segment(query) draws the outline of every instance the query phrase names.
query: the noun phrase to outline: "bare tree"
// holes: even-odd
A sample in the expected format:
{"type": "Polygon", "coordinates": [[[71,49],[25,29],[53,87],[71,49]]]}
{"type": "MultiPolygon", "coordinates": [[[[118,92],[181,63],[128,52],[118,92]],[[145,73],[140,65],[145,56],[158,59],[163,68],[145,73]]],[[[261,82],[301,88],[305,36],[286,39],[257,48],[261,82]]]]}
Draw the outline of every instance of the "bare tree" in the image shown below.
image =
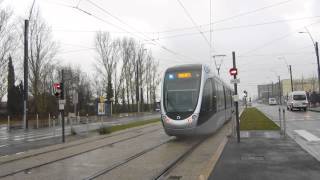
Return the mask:
{"type": "MultiPolygon", "coordinates": [[[[2,8],[0,5],[0,103],[2,98],[6,93],[7,87],[7,66],[9,54],[14,50],[15,42],[15,34],[12,22],[11,23],[12,15],[12,11],[9,9],[2,8]]],[[[0,4],[1,6],[1,1],[0,4]]]]}
{"type": "Polygon", "coordinates": [[[96,68],[100,74],[101,73],[107,85],[106,86],[106,90],[107,100],[112,100],[110,99],[114,97],[112,78],[113,73],[114,74],[117,64],[117,62],[119,58],[120,49],[120,45],[119,41],[115,41],[113,40],[108,32],[97,32],[95,39],[95,48],[98,55],[96,59],[98,63],[96,67],[96,68]]]}
{"type": "Polygon", "coordinates": [[[31,83],[31,92],[34,98],[35,105],[35,109],[36,113],[41,106],[42,108],[43,103],[41,103],[40,95],[48,91],[46,84],[45,80],[48,75],[48,68],[54,63],[58,48],[56,42],[52,40],[51,29],[45,22],[42,18],[39,9],[32,13],[29,24],[30,24],[29,33],[30,31],[29,40],[29,71],[30,73],[29,80],[31,83]]]}

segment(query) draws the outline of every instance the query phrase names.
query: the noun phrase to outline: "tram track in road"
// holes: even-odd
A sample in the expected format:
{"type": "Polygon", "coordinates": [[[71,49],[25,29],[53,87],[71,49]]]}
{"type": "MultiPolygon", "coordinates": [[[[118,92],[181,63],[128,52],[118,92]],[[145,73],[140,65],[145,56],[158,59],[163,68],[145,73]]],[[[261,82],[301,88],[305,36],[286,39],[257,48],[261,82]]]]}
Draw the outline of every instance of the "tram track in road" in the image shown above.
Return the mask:
{"type": "MultiPolygon", "coordinates": [[[[162,147],[163,145],[167,145],[171,143],[176,143],[177,138],[173,137],[170,137],[170,139],[164,141],[153,146],[143,150],[125,159],[103,169],[85,178],[83,178],[83,180],[104,179],[108,179],[108,177],[103,176],[107,176],[115,170],[119,170],[121,168],[125,168],[126,165],[135,160],[137,161],[139,157],[140,158],[144,158],[144,156],[153,151],[157,151],[157,149],[162,147]]],[[[150,178],[151,179],[157,180],[158,179],[162,179],[165,175],[173,170],[176,166],[177,165],[190,155],[195,149],[205,141],[209,137],[203,137],[195,142],[184,151],[181,155],[177,155],[177,158],[176,158],[170,162],[165,166],[157,173],[150,178]]],[[[122,178],[120,177],[116,177],[120,179],[122,178]]],[[[155,162],[153,163],[157,163],[159,162],[155,162]]]]}
{"type": "Polygon", "coordinates": [[[119,162],[96,173],[90,176],[83,179],[84,180],[91,180],[96,179],[96,178],[106,174],[111,171],[137,158],[142,156],[147,153],[165,144],[166,144],[172,140],[174,138],[171,138],[167,140],[149,148],[142,151],[131,156],[127,158],[122,161],[119,162]]]}
{"type": "MultiPolygon", "coordinates": [[[[48,153],[57,151],[66,149],[71,148],[78,146],[80,146],[86,144],[92,143],[92,141],[84,141],[86,142],[82,142],[65,146],[59,147],[60,148],[55,148],[50,150],[24,156],[23,157],[9,160],[8,161],[0,162],[0,167],[6,164],[11,163],[15,161],[17,161],[29,158],[34,157],[48,153]]],[[[97,138],[98,139],[94,139],[94,141],[98,141],[103,140],[109,138],[118,136],[130,133],[135,132],[139,133],[141,130],[151,127],[156,126],[158,125],[148,125],[147,127],[137,128],[132,130],[128,130],[123,132],[121,132],[114,134],[109,135],[97,138]]],[[[0,159],[2,157],[1,155],[0,159]]],[[[8,157],[6,156],[5,156],[3,157],[8,157]]]]}
{"type": "Polygon", "coordinates": [[[206,140],[209,138],[207,137],[205,137],[200,140],[200,141],[196,143],[185,151],[184,153],[179,156],[175,159],[156,175],[151,179],[155,180],[159,180],[166,179],[166,177],[164,177],[168,174],[180,163],[198,147],[206,140]]]}
{"type": "MultiPolygon", "coordinates": [[[[15,175],[16,174],[24,172],[27,173],[34,169],[39,168],[43,166],[49,165],[57,162],[72,158],[78,156],[106,147],[111,146],[111,147],[116,144],[140,137],[144,135],[154,133],[162,129],[157,128],[153,128],[143,133],[139,133],[140,131],[149,127],[150,129],[150,126],[143,128],[136,129],[129,132],[133,132],[137,131],[138,135],[131,136],[114,141],[113,142],[94,147],[84,151],[70,155],[55,159],[54,160],[42,163],[29,167],[16,170],[15,171],[0,175],[0,178],[3,178],[15,175]]],[[[83,145],[87,143],[80,143],[82,144],[77,144],[72,146],[68,146],[64,148],[60,148],[55,150],[50,151],[52,152],[62,150],[69,148],[74,148],[72,147],[83,145]]],[[[30,157],[33,157],[38,156],[42,154],[48,153],[50,152],[42,152],[44,153],[40,153],[33,156],[30,157]]],[[[106,137],[95,140],[98,141],[107,138],[112,136],[110,136],[106,137]]],[[[128,133],[128,132],[124,133],[118,134],[117,135],[121,135],[128,133]]],[[[2,164],[1,163],[0,168],[5,165],[6,164],[2,164]]],[[[91,142],[86,142],[89,143],[93,143],[91,142]]],[[[24,157],[26,158],[22,158],[25,159],[28,157],[24,157]]],[[[117,136],[115,135],[111,137],[117,136]]],[[[155,127],[153,126],[151,126],[151,127],[155,127]]],[[[23,160],[22,159],[18,159],[21,160],[23,160]]],[[[17,161],[19,160],[14,160],[17,161]]],[[[15,161],[10,161],[13,162],[15,161]]]]}

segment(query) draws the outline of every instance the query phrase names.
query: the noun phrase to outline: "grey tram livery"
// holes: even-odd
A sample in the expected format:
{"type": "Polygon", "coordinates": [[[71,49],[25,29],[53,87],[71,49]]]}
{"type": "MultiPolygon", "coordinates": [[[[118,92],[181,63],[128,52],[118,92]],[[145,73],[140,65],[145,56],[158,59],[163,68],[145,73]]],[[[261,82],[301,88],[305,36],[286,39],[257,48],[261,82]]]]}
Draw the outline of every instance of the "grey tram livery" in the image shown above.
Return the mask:
{"type": "Polygon", "coordinates": [[[165,71],[162,82],[161,93],[161,120],[166,133],[171,136],[202,135],[213,133],[223,125],[227,120],[231,118],[233,105],[232,97],[233,93],[229,87],[218,77],[212,73],[208,66],[197,64],[192,64],[188,65],[182,65],[169,68],[165,71]]]}

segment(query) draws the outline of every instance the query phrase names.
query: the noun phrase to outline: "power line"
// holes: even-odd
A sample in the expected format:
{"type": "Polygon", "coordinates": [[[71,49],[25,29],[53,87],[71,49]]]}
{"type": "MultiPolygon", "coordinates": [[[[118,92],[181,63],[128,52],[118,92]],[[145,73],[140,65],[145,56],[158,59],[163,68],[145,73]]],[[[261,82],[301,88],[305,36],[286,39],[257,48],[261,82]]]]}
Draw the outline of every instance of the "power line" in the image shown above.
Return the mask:
{"type": "Polygon", "coordinates": [[[211,44],[207,38],[203,33],[199,27],[190,14],[180,0],[177,0],[180,5],[183,9],[185,13],[191,21],[196,28],[197,26],[197,29],[204,39],[210,48],[211,48],[211,44]]]}
{"type": "Polygon", "coordinates": [[[191,29],[200,28],[204,26],[207,26],[211,24],[215,24],[223,22],[244,16],[255,13],[261,11],[271,8],[288,3],[296,0],[287,0],[285,1],[281,1],[283,2],[276,3],[266,6],[249,11],[241,13],[225,18],[212,22],[208,24],[205,24],[197,26],[187,27],[181,28],[177,28],[161,31],[158,33],[166,33],[171,32],[184,30],[191,29]]]}
{"type": "MultiPolygon", "coordinates": [[[[295,30],[288,33],[284,35],[274,39],[263,44],[246,52],[240,55],[247,54],[254,52],[270,45],[270,44],[274,44],[273,43],[286,38],[290,36],[294,33],[296,33],[298,29],[300,29],[304,27],[306,27],[306,26],[304,26],[300,27],[295,29],[295,30]]],[[[309,26],[319,23],[319,21],[315,21],[317,22],[314,22],[308,25],[307,26],[309,26]]]]}
{"type": "MultiPolygon", "coordinates": [[[[143,32],[139,31],[135,28],[119,18],[108,11],[95,3],[89,0],[85,0],[87,1],[108,15],[112,17],[117,20],[123,24],[128,26],[129,27],[133,29],[148,39],[153,40],[153,38],[151,38],[146,35],[143,32]]],[[[170,49],[169,49],[163,45],[158,42],[154,41],[152,42],[154,42],[161,48],[167,51],[172,54],[186,58],[196,60],[193,58],[191,58],[185,55],[183,55],[170,49]]],[[[131,31],[130,34],[133,34],[131,31]]],[[[124,31],[128,32],[127,30],[124,31]]],[[[122,27],[121,29],[123,29],[122,27]]]]}
{"type": "MultiPolygon", "coordinates": [[[[241,25],[237,26],[233,26],[221,28],[213,29],[213,31],[223,31],[236,29],[247,28],[262,26],[267,25],[281,23],[293,21],[295,21],[314,18],[320,18],[320,16],[315,16],[311,17],[308,17],[292,19],[285,20],[281,20],[265,22],[253,24],[241,25]]],[[[200,33],[196,32],[192,32],[190,33],[186,33],[171,35],[159,37],[158,39],[165,39],[181,37],[186,36],[198,35],[200,33]]],[[[210,30],[204,30],[206,31],[201,31],[204,33],[210,33],[210,30]]]]}

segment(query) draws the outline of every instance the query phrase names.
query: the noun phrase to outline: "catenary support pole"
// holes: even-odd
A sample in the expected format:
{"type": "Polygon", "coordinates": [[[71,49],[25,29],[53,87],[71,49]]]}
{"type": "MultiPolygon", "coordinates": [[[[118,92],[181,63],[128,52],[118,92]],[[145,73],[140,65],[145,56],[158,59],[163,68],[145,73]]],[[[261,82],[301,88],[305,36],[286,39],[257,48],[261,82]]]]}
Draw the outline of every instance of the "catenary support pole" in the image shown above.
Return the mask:
{"type": "Polygon", "coordinates": [[[27,108],[28,110],[28,38],[29,24],[29,20],[25,20],[24,38],[24,80],[23,97],[23,123],[24,129],[28,129],[27,108]]]}

